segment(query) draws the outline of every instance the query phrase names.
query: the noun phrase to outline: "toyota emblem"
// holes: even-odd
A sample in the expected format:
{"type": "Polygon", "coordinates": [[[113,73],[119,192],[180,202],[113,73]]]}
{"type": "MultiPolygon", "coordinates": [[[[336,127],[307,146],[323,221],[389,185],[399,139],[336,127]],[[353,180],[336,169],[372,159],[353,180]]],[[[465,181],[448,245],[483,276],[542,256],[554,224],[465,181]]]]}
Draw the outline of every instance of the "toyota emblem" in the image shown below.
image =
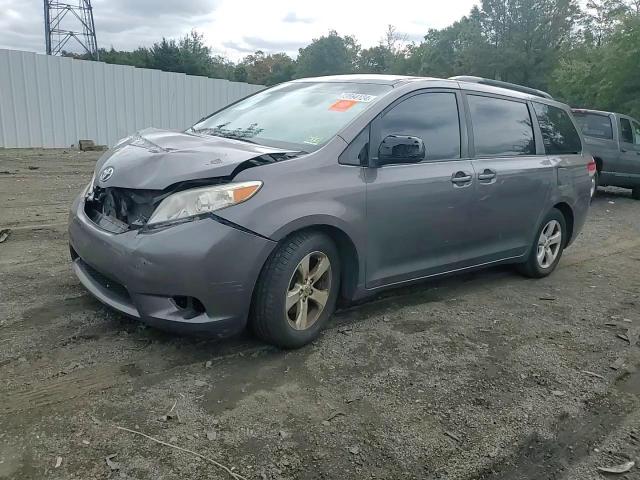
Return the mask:
{"type": "Polygon", "coordinates": [[[105,182],[111,178],[114,172],[114,168],[112,167],[106,167],[102,172],[100,176],[100,180],[101,182],[105,182]]]}

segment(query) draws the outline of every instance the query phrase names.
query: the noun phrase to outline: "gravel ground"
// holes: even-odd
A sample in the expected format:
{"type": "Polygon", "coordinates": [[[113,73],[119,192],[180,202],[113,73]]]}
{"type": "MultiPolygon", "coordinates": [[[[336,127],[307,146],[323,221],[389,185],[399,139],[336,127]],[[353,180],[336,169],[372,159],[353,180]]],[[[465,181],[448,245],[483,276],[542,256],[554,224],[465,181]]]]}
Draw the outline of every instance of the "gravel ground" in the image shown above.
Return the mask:
{"type": "MultiPolygon", "coordinates": [[[[173,336],[138,324],[105,308],[86,293],[70,271],[66,235],[66,215],[73,196],[88,182],[97,154],[58,150],[0,150],[0,227],[13,229],[0,251],[0,478],[23,479],[216,479],[232,478],[216,461],[247,479],[604,479],[596,468],[640,460],[640,348],[635,344],[640,332],[640,202],[632,200],[627,191],[611,189],[598,194],[584,230],[551,277],[541,280],[524,279],[508,268],[496,268],[400,289],[338,313],[323,335],[309,347],[287,352],[268,347],[247,335],[221,341],[173,336]],[[118,427],[129,428],[203,456],[172,448],[118,427]]],[[[639,466],[615,478],[640,478],[639,466]]]]}

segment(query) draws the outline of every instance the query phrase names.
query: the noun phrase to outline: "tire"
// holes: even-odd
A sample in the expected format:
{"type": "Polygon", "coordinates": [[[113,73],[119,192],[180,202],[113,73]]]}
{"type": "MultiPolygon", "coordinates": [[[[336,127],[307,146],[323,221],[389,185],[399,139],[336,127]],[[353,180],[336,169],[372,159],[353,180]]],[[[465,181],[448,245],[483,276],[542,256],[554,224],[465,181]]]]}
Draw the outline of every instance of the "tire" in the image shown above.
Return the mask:
{"type": "Polygon", "coordinates": [[[593,176],[591,180],[592,181],[591,192],[591,201],[597,194],[597,192],[599,184],[599,172],[596,171],[593,176]]]}
{"type": "Polygon", "coordinates": [[[632,198],[638,200],[640,200],[640,187],[634,187],[632,190],[632,198]]]}
{"type": "Polygon", "coordinates": [[[331,238],[320,232],[307,231],[293,234],[285,239],[270,256],[263,268],[258,280],[253,301],[251,326],[256,335],[266,342],[282,348],[298,348],[314,340],[334,312],[340,287],[340,266],[338,249],[331,238]],[[313,271],[318,273],[317,266],[327,267],[325,261],[329,262],[329,269],[314,279],[313,271]],[[305,264],[309,275],[304,277],[305,264]],[[325,298],[327,302],[320,308],[325,298]]]}
{"type": "MultiPolygon", "coordinates": [[[[552,273],[555,269],[562,255],[565,246],[567,242],[567,233],[566,222],[563,214],[558,210],[553,208],[545,217],[534,238],[528,258],[524,263],[517,265],[519,272],[528,277],[535,278],[542,278],[552,273]],[[555,256],[549,255],[543,247],[543,256],[541,261],[539,248],[540,243],[543,239],[543,231],[547,234],[556,232],[557,230],[561,233],[557,243],[547,244],[552,254],[555,252],[555,256]],[[554,230],[549,230],[552,225],[554,230]],[[553,247],[557,244],[557,250],[553,247]]],[[[550,235],[551,238],[556,235],[550,235]]]]}

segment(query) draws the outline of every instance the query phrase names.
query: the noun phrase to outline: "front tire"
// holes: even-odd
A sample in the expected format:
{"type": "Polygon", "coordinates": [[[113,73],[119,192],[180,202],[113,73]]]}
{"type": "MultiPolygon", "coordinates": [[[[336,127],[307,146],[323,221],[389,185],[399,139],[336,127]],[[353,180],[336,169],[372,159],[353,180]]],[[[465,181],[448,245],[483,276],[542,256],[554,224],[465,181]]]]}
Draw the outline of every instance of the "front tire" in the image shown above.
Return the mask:
{"type": "Polygon", "coordinates": [[[340,286],[340,266],[338,249],[332,239],[323,233],[310,231],[296,233],[284,240],[269,257],[259,277],[254,298],[251,325],[257,336],[267,342],[283,348],[298,348],[314,340],[334,312],[340,286]]]}
{"type": "Polygon", "coordinates": [[[518,270],[524,275],[533,278],[542,278],[552,273],[559,262],[568,239],[567,235],[566,222],[563,214],[558,210],[553,208],[545,217],[540,228],[538,229],[529,255],[526,262],[518,265],[518,270]]]}

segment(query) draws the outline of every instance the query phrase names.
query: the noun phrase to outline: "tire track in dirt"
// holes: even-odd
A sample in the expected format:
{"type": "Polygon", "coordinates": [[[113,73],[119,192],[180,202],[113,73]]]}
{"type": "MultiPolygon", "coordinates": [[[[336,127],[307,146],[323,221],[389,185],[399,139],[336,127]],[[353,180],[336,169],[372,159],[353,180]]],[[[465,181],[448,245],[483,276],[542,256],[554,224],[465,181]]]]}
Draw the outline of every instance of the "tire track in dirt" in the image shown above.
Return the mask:
{"type": "Polygon", "coordinates": [[[89,368],[57,377],[27,388],[5,393],[0,395],[0,414],[5,415],[28,410],[35,410],[51,405],[69,401],[93,393],[106,390],[120,383],[125,383],[133,377],[138,376],[139,372],[133,365],[115,365],[89,369],[89,368]]]}

